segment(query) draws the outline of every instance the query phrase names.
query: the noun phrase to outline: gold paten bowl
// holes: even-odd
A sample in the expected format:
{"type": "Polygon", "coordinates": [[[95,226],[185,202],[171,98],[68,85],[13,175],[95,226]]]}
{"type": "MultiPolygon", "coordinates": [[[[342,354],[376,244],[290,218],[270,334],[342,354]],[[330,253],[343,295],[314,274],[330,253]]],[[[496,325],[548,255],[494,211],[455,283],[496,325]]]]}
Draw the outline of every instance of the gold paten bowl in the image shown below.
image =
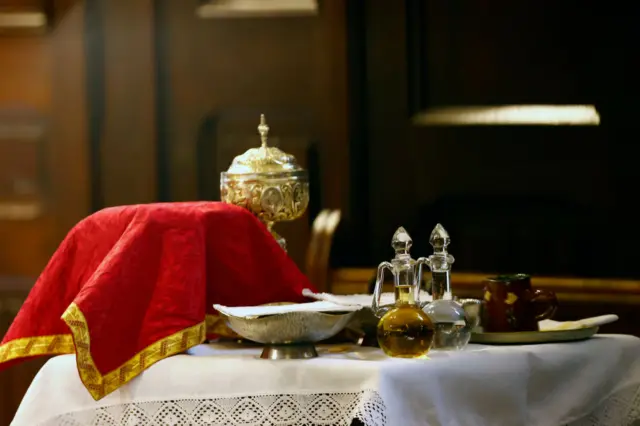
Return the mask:
{"type": "Polygon", "coordinates": [[[222,172],[220,181],[221,201],[242,207],[250,211],[262,221],[282,247],[286,250],[286,241],[272,229],[275,222],[290,221],[301,217],[305,212],[309,203],[309,190],[308,173],[298,165],[295,158],[275,147],[267,146],[267,137],[269,129],[263,114],[258,128],[262,143],[260,147],[250,149],[234,159],[230,167],[226,172],[222,172]]]}

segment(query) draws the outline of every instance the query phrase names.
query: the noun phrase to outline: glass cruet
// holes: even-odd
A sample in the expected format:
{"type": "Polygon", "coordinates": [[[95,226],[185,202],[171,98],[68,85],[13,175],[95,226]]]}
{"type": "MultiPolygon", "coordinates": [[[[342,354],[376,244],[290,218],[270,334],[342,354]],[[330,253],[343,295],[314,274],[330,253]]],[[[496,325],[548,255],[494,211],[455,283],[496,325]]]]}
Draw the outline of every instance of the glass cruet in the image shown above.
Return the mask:
{"type": "Polygon", "coordinates": [[[413,260],[409,253],[412,244],[412,240],[406,230],[400,226],[393,236],[392,245],[396,256],[389,262],[383,262],[379,265],[372,304],[372,310],[380,319],[377,328],[377,337],[380,348],[389,356],[404,358],[417,358],[424,357],[431,347],[434,336],[434,326],[428,315],[424,312],[420,303],[420,284],[422,276],[422,266],[427,259],[413,260]],[[385,270],[390,271],[394,279],[395,304],[391,306],[380,306],[385,270]]]}
{"type": "Polygon", "coordinates": [[[450,282],[451,266],[454,262],[453,256],[448,253],[447,248],[450,243],[450,236],[441,224],[437,224],[431,233],[430,240],[434,253],[427,258],[426,263],[431,270],[432,278],[432,301],[424,307],[424,311],[429,317],[434,325],[435,331],[433,350],[461,350],[467,345],[470,339],[473,325],[462,305],[453,299],[450,282]]]}

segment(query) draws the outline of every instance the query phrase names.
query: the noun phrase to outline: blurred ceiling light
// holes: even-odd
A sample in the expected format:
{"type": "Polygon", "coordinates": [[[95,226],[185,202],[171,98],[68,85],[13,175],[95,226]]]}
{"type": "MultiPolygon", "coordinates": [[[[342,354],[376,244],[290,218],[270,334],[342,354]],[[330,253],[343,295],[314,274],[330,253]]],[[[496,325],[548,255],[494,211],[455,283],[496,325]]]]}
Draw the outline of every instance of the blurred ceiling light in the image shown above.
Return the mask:
{"type": "Polygon", "coordinates": [[[22,28],[35,29],[47,27],[47,17],[43,12],[15,11],[0,11],[0,29],[24,29],[22,28]]]}
{"type": "Polygon", "coordinates": [[[297,16],[308,16],[317,15],[318,11],[318,5],[316,0],[205,0],[197,9],[197,15],[202,18],[270,17],[297,16]]]}
{"type": "Polygon", "coordinates": [[[413,119],[414,124],[425,126],[463,126],[468,125],[472,126],[493,125],[529,125],[552,126],[558,125],[571,126],[596,126],[600,124],[600,116],[593,105],[506,105],[504,106],[488,106],[482,107],[474,106],[454,107],[432,108],[425,112],[418,113],[413,119]]]}

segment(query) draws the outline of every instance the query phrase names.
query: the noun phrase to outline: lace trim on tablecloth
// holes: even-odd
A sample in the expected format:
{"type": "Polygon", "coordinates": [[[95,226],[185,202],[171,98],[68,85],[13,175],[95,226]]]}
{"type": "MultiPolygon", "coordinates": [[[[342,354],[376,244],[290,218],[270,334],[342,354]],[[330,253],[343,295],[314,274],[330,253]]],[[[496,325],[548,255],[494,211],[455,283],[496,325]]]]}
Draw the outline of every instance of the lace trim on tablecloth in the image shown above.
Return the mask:
{"type": "Polygon", "coordinates": [[[607,397],[587,416],[569,423],[565,426],[602,426],[615,425],[626,426],[637,425],[640,420],[640,386],[632,386],[617,392],[607,397]]]}
{"type": "Polygon", "coordinates": [[[185,399],[151,402],[135,402],[64,414],[42,424],[40,426],[156,426],[298,426],[349,426],[355,418],[367,426],[386,426],[387,422],[384,402],[376,391],[362,391],[351,393],[267,395],[203,399],[185,399]]]}

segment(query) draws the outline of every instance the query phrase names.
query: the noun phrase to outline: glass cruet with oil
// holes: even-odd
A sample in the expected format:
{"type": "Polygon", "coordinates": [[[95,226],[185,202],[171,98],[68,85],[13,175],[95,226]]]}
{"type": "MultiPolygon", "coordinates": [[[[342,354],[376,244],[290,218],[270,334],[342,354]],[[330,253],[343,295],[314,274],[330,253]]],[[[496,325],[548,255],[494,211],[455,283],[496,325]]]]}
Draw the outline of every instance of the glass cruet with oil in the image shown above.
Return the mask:
{"type": "Polygon", "coordinates": [[[414,260],[409,253],[412,244],[412,240],[406,230],[400,226],[393,236],[391,245],[395,251],[395,257],[389,262],[383,262],[379,265],[372,305],[373,312],[381,318],[377,327],[377,337],[380,348],[389,356],[404,358],[418,358],[426,356],[431,347],[434,336],[434,326],[428,315],[423,311],[420,301],[420,284],[422,276],[422,266],[427,263],[427,259],[414,260]],[[393,276],[394,282],[395,304],[390,306],[380,306],[385,270],[390,271],[393,276]]]}

